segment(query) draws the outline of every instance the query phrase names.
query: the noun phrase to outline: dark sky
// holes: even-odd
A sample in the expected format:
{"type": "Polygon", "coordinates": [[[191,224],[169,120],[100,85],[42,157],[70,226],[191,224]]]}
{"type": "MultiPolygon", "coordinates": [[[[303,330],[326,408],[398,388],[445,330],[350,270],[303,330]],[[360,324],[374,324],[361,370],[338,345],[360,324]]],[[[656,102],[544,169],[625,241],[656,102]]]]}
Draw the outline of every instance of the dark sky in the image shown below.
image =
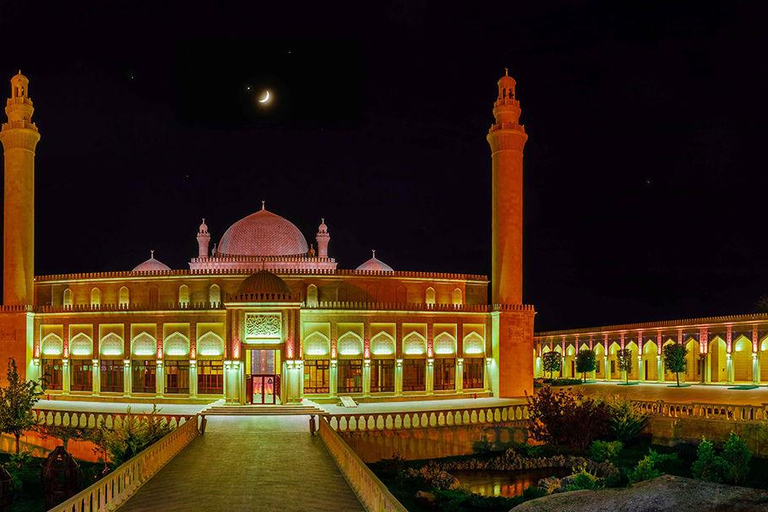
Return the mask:
{"type": "Polygon", "coordinates": [[[768,293],[768,239],[766,228],[768,77],[764,2],[431,2],[416,0],[348,3],[256,2],[94,2],[58,2],[33,9],[27,1],[0,1],[1,77],[10,77],[20,67],[28,77],[42,139],[38,147],[36,186],[36,273],[126,270],[147,258],[150,247],[172,268],[183,268],[196,251],[195,232],[204,215],[216,240],[236,220],[258,209],[265,198],[269,209],[292,220],[312,242],[320,217],[325,216],[332,237],[330,251],[343,268],[353,268],[369,257],[371,247],[395,269],[490,273],[490,158],[485,136],[491,121],[496,81],[506,65],[516,80],[529,140],[525,152],[525,299],[538,307],[537,330],[753,311],[758,297],[768,293]],[[256,109],[252,97],[264,88],[272,89],[276,101],[271,110],[256,109]]]}

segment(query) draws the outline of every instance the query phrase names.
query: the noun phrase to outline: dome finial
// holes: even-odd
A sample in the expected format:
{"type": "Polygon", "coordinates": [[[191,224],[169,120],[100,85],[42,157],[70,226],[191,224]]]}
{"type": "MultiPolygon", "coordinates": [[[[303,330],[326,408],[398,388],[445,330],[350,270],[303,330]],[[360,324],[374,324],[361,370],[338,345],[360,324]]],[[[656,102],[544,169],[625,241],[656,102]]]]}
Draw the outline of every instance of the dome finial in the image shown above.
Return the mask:
{"type": "Polygon", "coordinates": [[[508,69],[509,68],[505,67],[505,76],[509,76],[508,73],[508,69]]]}
{"type": "Polygon", "coordinates": [[[154,259],[154,252],[155,252],[153,248],[151,251],[150,249],[150,259],[154,259]]]}
{"type": "Polygon", "coordinates": [[[262,210],[265,210],[265,202],[267,201],[263,200],[262,201],[262,210]]]}
{"type": "Polygon", "coordinates": [[[376,250],[374,249],[372,249],[372,257],[375,258],[376,256],[376,250]]]}

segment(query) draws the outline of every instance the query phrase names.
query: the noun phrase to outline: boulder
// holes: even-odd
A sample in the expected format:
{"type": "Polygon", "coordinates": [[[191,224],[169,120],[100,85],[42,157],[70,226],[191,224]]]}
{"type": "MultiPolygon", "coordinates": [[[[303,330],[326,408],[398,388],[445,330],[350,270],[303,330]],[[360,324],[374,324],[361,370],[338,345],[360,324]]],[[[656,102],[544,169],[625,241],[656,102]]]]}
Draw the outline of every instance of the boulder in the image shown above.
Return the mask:
{"type": "Polygon", "coordinates": [[[539,480],[538,485],[539,488],[547,492],[547,494],[551,494],[561,488],[561,480],[558,478],[553,476],[539,480]]]}

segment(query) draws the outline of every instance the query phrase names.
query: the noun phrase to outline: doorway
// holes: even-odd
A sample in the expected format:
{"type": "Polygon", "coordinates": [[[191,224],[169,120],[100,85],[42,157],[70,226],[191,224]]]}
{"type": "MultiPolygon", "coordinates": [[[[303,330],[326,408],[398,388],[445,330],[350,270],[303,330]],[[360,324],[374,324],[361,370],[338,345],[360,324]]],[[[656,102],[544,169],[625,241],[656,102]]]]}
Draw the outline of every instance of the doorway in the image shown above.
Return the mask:
{"type": "Polygon", "coordinates": [[[246,377],[246,387],[247,403],[252,404],[280,404],[280,376],[276,371],[276,350],[260,349],[249,350],[250,360],[250,372],[246,377]]]}

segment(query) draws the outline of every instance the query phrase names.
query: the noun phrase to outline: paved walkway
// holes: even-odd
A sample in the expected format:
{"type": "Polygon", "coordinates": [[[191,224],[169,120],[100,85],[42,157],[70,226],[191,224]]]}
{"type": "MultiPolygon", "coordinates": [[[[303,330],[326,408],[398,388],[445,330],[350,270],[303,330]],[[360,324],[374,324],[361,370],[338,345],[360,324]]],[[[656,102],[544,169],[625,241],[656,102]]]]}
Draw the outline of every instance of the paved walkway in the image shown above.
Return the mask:
{"type": "Polygon", "coordinates": [[[693,385],[689,387],[668,387],[675,383],[643,384],[628,386],[621,386],[614,383],[595,383],[579,386],[574,386],[573,389],[581,391],[585,394],[601,394],[625,396],[632,399],[649,400],[662,400],[672,402],[685,402],[712,403],[742,405],[761,405],[768,402],[768,389],[764,386],[748,390],[731,390],[724,386],[702,385],[693,385]]]}
{"type": "Polygon", "coordinates": [[[134,511],[284,511],[331,510],[335,512],[360,511],[364,509],[329,455],[319,437],[309,435],[307,416],[284,417],[263,416],[259,417],[209,417],[206,433],[194,441],[146,484],[119,510],[123,512],[134,511]]]}

